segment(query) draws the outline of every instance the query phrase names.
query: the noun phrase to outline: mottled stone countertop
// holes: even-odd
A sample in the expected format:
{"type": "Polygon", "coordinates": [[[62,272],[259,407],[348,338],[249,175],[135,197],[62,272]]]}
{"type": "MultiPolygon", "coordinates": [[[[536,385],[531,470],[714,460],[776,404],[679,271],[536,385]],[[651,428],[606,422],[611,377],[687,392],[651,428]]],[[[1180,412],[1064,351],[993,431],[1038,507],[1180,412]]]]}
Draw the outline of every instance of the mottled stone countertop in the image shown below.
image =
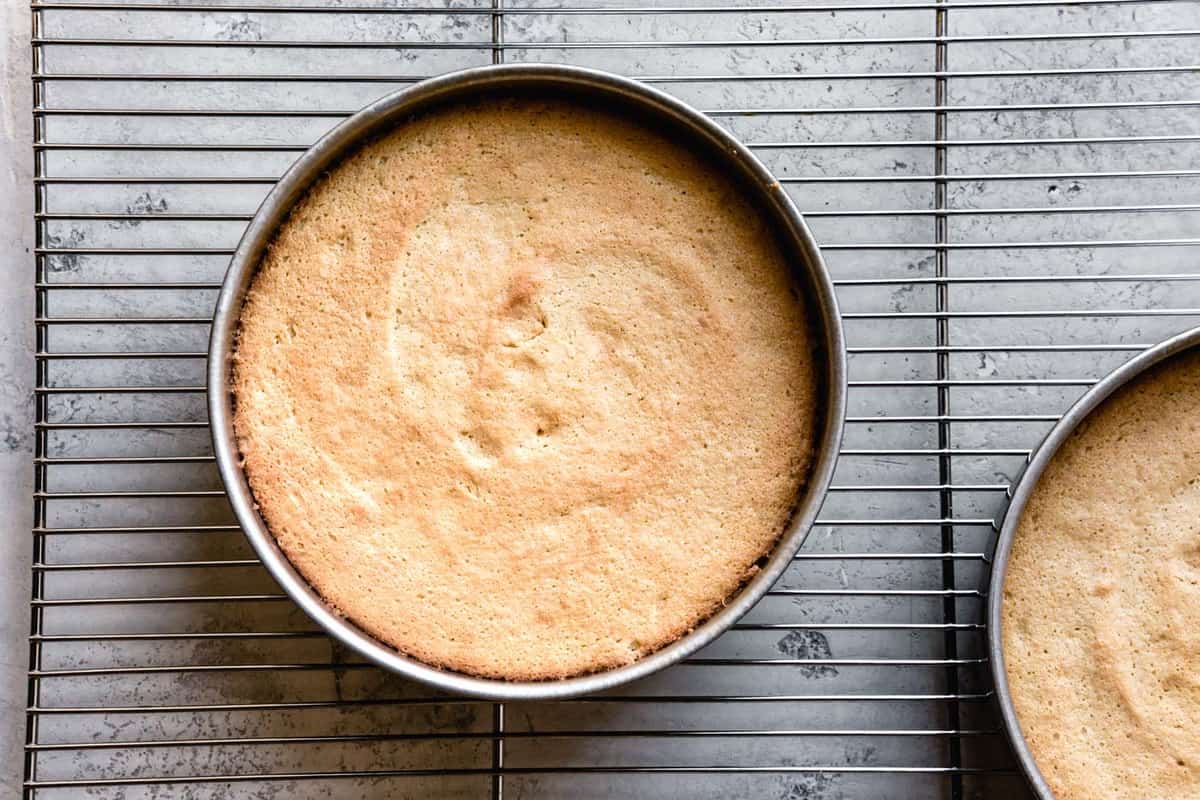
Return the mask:
{"type": "MultiPolygon", "coordinates": [[[[43,346],[74,365],[50,375],[48,446],[54,542],[40,599],[65,601],[45,617],[42,669],[63,673],[43,682],[40,715],[36,777],[53,797],[388,797],[483,797],[491,785],[492,726],[504,719],[505,796],[599,798],[659,795],[715,800],[752,794],[773,800],[934,797],[948,784],[945,728],[991,731],[990,706],[977,702],[991,686],[980,622],[994,522],[1028,451],[1085,387],[1145,345],[1199,323],[1200,73],[1194,69],[1200,4],[1186,2],[922,5],[834,13],[815,0],[805,13],[756,10],[594,15],[506,7],[501,21],[486,0],[444,0],[456,13],[416,13],[442,0],[370,0],[387,14],[262,13],[238,9],[45,9],[41,31],[47,39],[201,39],[203,47],[46,47],[48,142],[104,146],[46,151],[49,178],[45,244],[67,252],[46,258],[52,282],[213,282],[273,177],[341,115],[418,76],[504,59],[575,62],[655,79],[757,146],[809,218],[836,280],[852,353],[848,448],[817,527],[771,601],[691,663],[628,690],[687,701],[510,706],[502,718],[480,703],[443,703],[349,659],[289,603],[258,602],[274,589],[234,525],[211,462],[200,390],[213,285],[147,292],[46,290],[55,332],[43,346]],[[733,774],[535,774],[539,765],[721,764],[733,774]],[[157,396],[68,397],[110,387],[187,389],[157,396]],[[629,729],[736,733],[733,737],[611,737],[629,729]],[[114,188],[69,179],[95,175],[163,178],[114,188]],[[399,774],[445,764],[471,768],[459,780],[399,774]],[[94,784],[166,775],[148,790],[94,784]],[[79,431],[111,422],[133,421],[134,431],[79,431]],[[182,323],[134,330],[157,314],[182,323]],[[279,46],[328,39],[343,49],[279,46]],[[122,720],[113,706],[155,712],[122,720]],[[377,735],[417,732],[429,743],[377,735]],[[208,782],[184,789],[170,775],[208,782]],[[338,740],[302,748],[299,738],[338,740]],[[827,736],[860,729],[880,736],[827,736]],[[747,695],[772,702],[724,702],[747,695]]],[[[0,271],[0,800],[20,796],[28,655],[34,427],[34,287],[29,0],[0,0],[0,271]]],[[[1023,797],[1012,770],[963,778],[966,798],[1023,797]]],[[[1004,766],[1002,737],[960,736],[964,765],[1004,766]]],[[[532,5],[635,5],[638,0],[532,0],[532,5]]],[[[687,0],[686,6],[733,5],[725,0],[687,0]]]]}
{"type": "Polygon", "coordinates": [[[0,320],[0,796],[19,796],[26,690],[30,541],[32,520],[33,366],[33,285],[27,278],[32,268],[32,197],[30,178],[32,166],[29,61],[29,11],[23,0],[4,0],[0,12],[0,63],[4,68],[0,83],[0,320]]]}

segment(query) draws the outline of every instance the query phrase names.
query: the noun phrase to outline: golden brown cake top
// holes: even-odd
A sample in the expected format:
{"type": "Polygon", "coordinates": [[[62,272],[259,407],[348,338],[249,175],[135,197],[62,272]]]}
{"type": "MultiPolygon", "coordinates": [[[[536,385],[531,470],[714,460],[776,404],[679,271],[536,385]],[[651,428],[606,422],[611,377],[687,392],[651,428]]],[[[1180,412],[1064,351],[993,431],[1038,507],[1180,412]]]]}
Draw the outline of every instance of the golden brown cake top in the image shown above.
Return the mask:
{"type": "Polygon", "coordinates": [[[1004,590],[1003,623],[1006,668],[1019,722],[1039,767],[1058,800],[1128,799],[1200,797],[1200,352],[1174,358],[1135,381],[1094,411],[1054,457],[1029,500],[1014,542],[1004,590]]]}
{"type": "Polygon", "coordinates": [[[715,168],[639,123],[567,103],[508,100],[457,106],[409,122],[338,165],[296,208],[264,259],[243,310],[235,364],[235,428],[250,484],[265,521],[291,562],[330,604],[380,640],[433,666],[504,679],[551,679],[628,664],[676,639],[714,612],[752,573],[786,526],[807,472],[814,443],[817,372],[803,305],[790,291],[785,259],[759,215],[715,168]]]}

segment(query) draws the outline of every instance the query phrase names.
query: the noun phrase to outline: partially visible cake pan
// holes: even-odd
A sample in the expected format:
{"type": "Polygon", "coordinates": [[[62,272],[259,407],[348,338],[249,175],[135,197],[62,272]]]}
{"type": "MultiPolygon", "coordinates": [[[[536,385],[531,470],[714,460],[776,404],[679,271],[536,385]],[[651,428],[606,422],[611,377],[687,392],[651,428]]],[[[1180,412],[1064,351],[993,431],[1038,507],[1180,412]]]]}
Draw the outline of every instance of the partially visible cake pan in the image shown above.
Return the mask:
{"type": "Polygon", "coordinates": [[[1031,456],[1012,493],[1011,501],[1005,515],[995,549],[988,594],[987,617],[989,659],[1002,723],[1020,766],[1035,794],[1042,800],[1055,800],[1053,792],[1040,771],[1022,731],[1010,690],[1004,657],[1002,619],[1004,591],[1007,569],[1013,545],[1022,515],[1043,473],[1061,448],[1092,413],[1117,392],[1157,365],[1200,346],[1200,327],[1167,340],[1145,351],[1106,376],[1073,405],[1047,435],[1031,456]]]}
{"type": "Polygon", "coordinates": [[[259,208],[237,248],[219,294],[210,339],[208,369],[208,408],[217,465],[238,521],[265,567],[302,609],[333,636],[381,667],[452,693],[502,700],[534,700],[560,698],[605,690],[651,674],[681,660],[713,641],[756,603],[787,568],[811,528],[831,480],[841,442],[847,390],[843,334],[833,286],[814,238],[777,180],[748,149],[706,116],[675,98],[635,81],[583,67],[529,64],[473,68],[427,80],[370,104],[322,137],[281,178],[259,208]],[[294,205],[317,180],[356,148],[417,114],[447,105],[483,97],[515,95],[570,98],[624,114],[701,152],[734,180],[771,226],[790,264],[793,286],[806,305],[817,347],[821,405],[811,469],[793,517],[763,567],[713,616],[680,639],[634,663],[608,671],[546,682],[517,682],[488,679],[437,669],[391,649],[334,611],[290,564],[259,514],[240,459],[233,428],[232,357],[241,309],[253,276],[274,235],[294,205]]]}

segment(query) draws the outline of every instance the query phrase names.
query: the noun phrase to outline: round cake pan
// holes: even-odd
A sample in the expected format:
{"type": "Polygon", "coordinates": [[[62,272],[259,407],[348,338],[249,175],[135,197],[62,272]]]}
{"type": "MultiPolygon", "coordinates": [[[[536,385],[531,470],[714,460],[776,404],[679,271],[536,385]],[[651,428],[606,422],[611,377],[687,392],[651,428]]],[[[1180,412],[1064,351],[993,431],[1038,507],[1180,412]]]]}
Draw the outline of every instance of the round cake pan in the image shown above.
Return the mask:
{"type": "Polygon", "coordinates": [[[1047,435],[1031,457],[1015,487],[1001,527],[995,550],[988,594],[987,615],[989,658],[1002,722],[1018,761],[1031,787],[1041,800],[1054,800],[1054,795],[1039,769],[1021,729],[1009,688],[1003,650],[1002,612],[1004,586],[1009,558],[1022,514],[1039,479],[1058,451],[1088,416],[1113,394],[1151,368],[1173,357],[1200,345],[1200,327],[1167,340],[1145,351],[1106,376],[1073,405],[1047,435]]]}
{"type": "Polygon", "coordinates": [[[218,298],[211,332],[207,375],[209,416],[217,465],[239,523],[266,568],[297,604],[329,633],[380,666],[450,692],[492,699],[551,699],[604,690],[646,676],[681,660],[713,640],[754,605],[785,570],[813,524],[833,473],[841,441],[847,389],[843,334],[833,287],[819,251],[802,218],[775,178],[747,148],[707,117],[681,101],[638,82],[599,71],[568,66],[528,64],[474,68],[423,81],[369,105],[327,133],[293,164],[264,200],[237,247],[218,298]],[[598,673],[548,682],[511,682],[478,678],[434,668],[386,646],[332,609],[290,564],[259,515],[241,463],[232,425],[231,360],[240,311],[255,270],[277,230],[306,190],[335,164],[368,140],[427,110],[481,96],[559,96],[626,114],[706,155],[742,187],[748,198],[771,224],[790,262],[794,288],[807,306],[818,348],[822,402],[811,471],[790,523],[762,569],[721,610],[678,641],[630,665],[598,673]]]}

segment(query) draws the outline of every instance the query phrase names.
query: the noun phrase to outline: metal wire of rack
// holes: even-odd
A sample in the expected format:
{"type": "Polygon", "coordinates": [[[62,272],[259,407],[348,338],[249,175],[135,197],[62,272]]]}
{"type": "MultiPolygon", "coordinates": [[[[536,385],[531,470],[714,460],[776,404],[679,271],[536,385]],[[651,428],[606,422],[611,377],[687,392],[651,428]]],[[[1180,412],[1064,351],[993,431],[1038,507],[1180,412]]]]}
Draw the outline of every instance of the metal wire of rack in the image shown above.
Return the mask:
{"type": "Polygon", "coordinates": [[[571,6],[493,0],[483,5],[410,6],[403,0],[354,5],[314,0],[83,2],[38,1],[32,6],[36,169],[36,487],[25,797],[559,797],[976,798],[1023,792],[991,713],[981,611],[991,545],[1009,484],[1044,431],[1091,382],[1146,345],[1200,322],[1200,63],[1200,4],[1191,0],[906,0],[883,2],[571,6]],[[841,465],[820,524],[782,582],[736,629],[684,665],[616,693],[551,704],[497,704],[435,696],[369,668],[312,628],[258,567],[225,505],[206,436],[202,381],[206,325],[227,259],[253,209],[292,158],[344,115],[389,90],[458,66],[532,60],[588,64],[643,78],[700,106],[756,148],[808,214],[837,281],[851,347],[851,418],[841,465]]]}

